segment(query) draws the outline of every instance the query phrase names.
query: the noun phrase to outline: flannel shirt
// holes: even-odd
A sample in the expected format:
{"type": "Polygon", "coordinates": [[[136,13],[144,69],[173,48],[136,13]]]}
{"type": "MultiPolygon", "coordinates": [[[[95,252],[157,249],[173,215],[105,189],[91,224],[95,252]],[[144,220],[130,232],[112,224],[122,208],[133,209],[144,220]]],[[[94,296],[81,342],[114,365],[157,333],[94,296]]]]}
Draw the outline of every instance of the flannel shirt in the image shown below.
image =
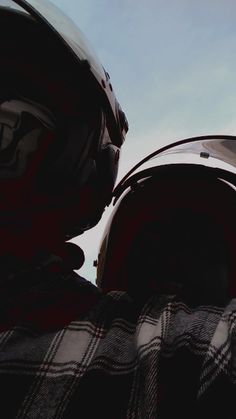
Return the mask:
{"type": "Polygon", "coordinates": [[[235,346],[236,300],[231,300],[226,307],[201,306],[193,308],[172,296],[152,297],[142,306],[123,292],[113,292],[104,296],[93,286],[73,273],[69,275],[50,274],[47,281],[36,281],[30,289],[21,292],[2,302],[0,316],[0,372],[1,418],[60,419],[85,418],[173,418],[235,418],[235,366],[236,357],[235,346]]]}

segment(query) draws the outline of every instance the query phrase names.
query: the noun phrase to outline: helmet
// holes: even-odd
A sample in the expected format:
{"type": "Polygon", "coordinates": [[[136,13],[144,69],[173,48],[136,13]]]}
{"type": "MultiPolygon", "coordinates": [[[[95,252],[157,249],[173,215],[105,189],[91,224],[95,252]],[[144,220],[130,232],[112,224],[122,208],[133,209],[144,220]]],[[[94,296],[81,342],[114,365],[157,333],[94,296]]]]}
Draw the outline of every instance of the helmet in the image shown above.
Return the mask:
{"type": "Polygon", "coordinates": [[[58,9],[47,0],[0,0],[0,42],[1,58],[0,81],[0,192],[2,196],[1,213],[22,211],[26,208],[30,211],[45,211],[49,208],[63,215],[63,230],[66,238],[70,238],[94,226],[99,220],[106,205],[110,202],[118,168],[119,152],[128,129],[127,120],[116,99],[109,75],[101,65],[77,26],[58,9]],[[23,200],[27,204],[23,209],[22,205],[23,200]]]}
{"type": "Polygon", "coordinates": [[[236,199],[235,189],[236,185],[236,137],[216,135],[192,138],[173,143],[154,152],[141,161],[123,178],[114,191],[114,209],[104,233],[100,248],[97,265],[97,284],[106,292],[113,290],[127,291],[132,294],[146,295],[158,290],[167,293],[190,291],[213,298],[215,288],[215,302],[230,294],[236,294],[234,281],[225,282],[222,277],[235,278],[236,223],[235,219],[236,199]],[[209,280],[199,282],[199,278],[207,276],[209,280]],[[226,275],[226,267],[230,273],[226,275]]]}

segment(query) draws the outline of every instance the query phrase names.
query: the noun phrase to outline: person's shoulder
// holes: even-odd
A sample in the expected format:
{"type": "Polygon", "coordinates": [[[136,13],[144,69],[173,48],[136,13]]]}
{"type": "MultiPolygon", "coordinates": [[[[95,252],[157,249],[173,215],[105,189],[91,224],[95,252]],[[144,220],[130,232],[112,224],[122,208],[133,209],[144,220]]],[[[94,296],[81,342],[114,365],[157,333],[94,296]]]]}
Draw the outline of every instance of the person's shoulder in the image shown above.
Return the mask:
{"type": "Polygon", "coordinates": [[[86,279],[82,276],[75,272],[73,272],[72,275],[72,280],[74,284],[74,286],[82,291],[87,292],[85,291],[89,292],[88,291],[97,295],[97,296],[101,296],[102,294],[101,290],[95,285],[90,281],[86,279]]]}

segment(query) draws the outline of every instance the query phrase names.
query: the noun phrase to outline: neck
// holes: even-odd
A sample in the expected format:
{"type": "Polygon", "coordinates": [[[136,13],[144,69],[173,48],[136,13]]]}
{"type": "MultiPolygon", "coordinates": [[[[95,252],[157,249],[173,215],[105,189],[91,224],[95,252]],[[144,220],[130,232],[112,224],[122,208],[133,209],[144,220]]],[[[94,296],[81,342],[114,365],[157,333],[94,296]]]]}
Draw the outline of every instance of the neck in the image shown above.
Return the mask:
{"type": "Polygon", "coordinates": [[[22,262],[24,265],[28,263],[31,264],[33,260],[38,259],[39,255],[44,254],[55,254],[63,258],[64,254],[65,240],[60,230],[60,226],[51,219],[49,219],[45,216],[38,216],[27,220],[27,223],[20,225],[12,224],[0,225],[0,256],[10,256],[22,262]]]}

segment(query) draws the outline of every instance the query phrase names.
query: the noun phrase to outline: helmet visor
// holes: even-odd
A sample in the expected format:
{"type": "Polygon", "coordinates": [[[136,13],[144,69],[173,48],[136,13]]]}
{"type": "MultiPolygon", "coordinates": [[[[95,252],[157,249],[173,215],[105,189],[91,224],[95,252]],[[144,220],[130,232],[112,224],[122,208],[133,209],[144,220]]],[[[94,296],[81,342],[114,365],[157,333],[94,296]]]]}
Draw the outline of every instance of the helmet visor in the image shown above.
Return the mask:
{"type": "Polygon", "coordinates": [[[169,144],[161,148],[150,154],[143,159],[130,170],[121,181],[117,187],[117,190],[132,175],[142,166],[142,170],[164,164],[180,163],[201,164],[206,166],[223,168],[236,174],[236,137],[228,135],[209,135],[207,136],[193,137],[169,144]]]}

